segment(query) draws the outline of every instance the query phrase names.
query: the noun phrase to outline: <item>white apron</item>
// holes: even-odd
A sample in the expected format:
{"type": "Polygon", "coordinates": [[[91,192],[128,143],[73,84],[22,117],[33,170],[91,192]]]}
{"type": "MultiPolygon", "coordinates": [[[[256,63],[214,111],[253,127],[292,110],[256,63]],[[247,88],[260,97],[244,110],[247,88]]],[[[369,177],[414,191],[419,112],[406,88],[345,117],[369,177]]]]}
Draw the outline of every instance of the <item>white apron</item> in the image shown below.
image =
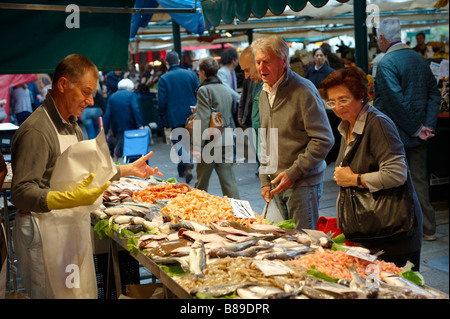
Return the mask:
{"type": "MultiPolygon", "coordinates": [[[[103,201],[101,195],[93,205],[67,209],[53,210],[47,213],[32,213],[35,218],[40,231],[44,261],[48,285],[46,298],[67,299],[83,298],[88,299],[94,299],[98,297],[95,269],[93,257],[91,237],[90,213],[99,207],[103,201]]],[[[98,187],[107,182],[115,173],[114,165],[110,156],[103,129],[95,139],[78,142],[76,135],[60,135],[54,126],[57,133],[62,155],[57,159],[50,183],[50,189],[58,191],[72,190],[92,172],[97,175],[89,187],[98,187]]]]}

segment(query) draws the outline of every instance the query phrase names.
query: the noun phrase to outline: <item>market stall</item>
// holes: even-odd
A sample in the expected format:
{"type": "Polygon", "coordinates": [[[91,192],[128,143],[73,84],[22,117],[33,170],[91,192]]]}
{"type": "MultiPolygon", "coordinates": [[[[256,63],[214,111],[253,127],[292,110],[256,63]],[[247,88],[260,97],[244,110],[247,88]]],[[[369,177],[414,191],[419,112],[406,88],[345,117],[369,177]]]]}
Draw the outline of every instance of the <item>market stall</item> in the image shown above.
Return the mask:
{"type": "MultiPolygon", "coordinates": [[[[92,214],[94,229],[100,238],[112,240],[113,262],[116,258],[117,245],[129,251],[131,255],[160,280],[164,287],[178,298],[242,298],[247,299],[260,298],[306,298],[310,299],[399,298],[449,298],[445,294],[425,285],[420,274],[405,267],[401,268],[382,260],[381,256],[360,247],[355,247],[346,241],[343,234],[311,230],[295,231],[290,220],[275,224],[254,213],[241,201],[211,195],[198,189],[192,189],[186,184],[164,181],[123,178],[105,191],[103,205],[92,214]]],[[[114,264],[116,287],[121,286],[117,260],[114,264]]]]}

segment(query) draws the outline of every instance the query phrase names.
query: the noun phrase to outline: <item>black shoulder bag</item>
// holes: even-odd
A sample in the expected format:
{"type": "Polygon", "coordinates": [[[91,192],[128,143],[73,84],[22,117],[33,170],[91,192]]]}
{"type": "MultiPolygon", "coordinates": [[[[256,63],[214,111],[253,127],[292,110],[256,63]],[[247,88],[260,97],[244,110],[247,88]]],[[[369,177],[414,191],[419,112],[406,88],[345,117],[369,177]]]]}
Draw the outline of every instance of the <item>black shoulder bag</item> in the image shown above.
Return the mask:
{"type": "MultiPolygon", "coordinates": [[[[414,204],[412,190],[410,190],[407,182],[401,186],[382,190],[372,193],[367,188],[351,187],[340,187],[340,194],[338,211],[341,230],[349,241],[354,241],[376,239],[380,239],[406,232],[412,229],[414,221],[414,204]]],[[[359,135],[354,144],[345,157],[341,165],[346,167],[355,153],[363,135],[359,135]]]]}

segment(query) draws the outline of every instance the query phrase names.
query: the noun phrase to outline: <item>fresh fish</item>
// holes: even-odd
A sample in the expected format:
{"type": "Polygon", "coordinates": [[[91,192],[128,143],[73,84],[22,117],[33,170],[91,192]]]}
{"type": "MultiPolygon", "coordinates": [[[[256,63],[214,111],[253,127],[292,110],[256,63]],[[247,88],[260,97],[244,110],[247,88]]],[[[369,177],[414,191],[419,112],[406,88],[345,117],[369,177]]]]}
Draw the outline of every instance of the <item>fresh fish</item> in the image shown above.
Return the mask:
{"type": "Polygon", "coordinates": [[[102,219],[106,218],[109,216],[101,210],[100,209],[96,209],[93,213],[92,211],[92,216],[95,217],[96,217],[101,220],[102,219]]]}
{"type": "Polygon", "coordinates": [[[202,287],[194,288],[190,293],[191,295],[195,295],[198,293],[203,293],[205,294],[216,298],[224,296],[230,294],[234,292],[239,288],[243,288],[248,286],[255,285],[254,283],[250,282],[242,282],[242,283],[220,284],[212,286],[206,287],[202,287]]]}
{"type": "Polygon", "coordinates": [[[334,294],[336,294],[336,298],[343,299],[366,299],[366,295],[363,291],[359,290],[352,289],[352,288],[335,283],[326,281],[309,275],[305,276],[305,285],[312,287],[321,291],[328,292],[334,294]]]}
{"type": "Polygon", "coordinates": [[[176,223],[174,226],[174,230],[177,231],[183,228],[194,231],[199,232],[199,233],[205,231],[211,230],[211,228],[202,223],[191,221],[181,221],[183,222],[176,223]]]}
{"type": "Polygon", "coordinates": [[[194,274],[196,278],[202,278],[206,275],[203,274],[203,270],[206,266],[206,256],[204,243],[201,241],[196,241],[191,247],[191,249],[189,255],[189,268],[190,272],[194,274]]]}
{"type": "Polygon", "coordinates": [[[109,207],[104,210],[104,213],[108,215],[109,216],[120,215],[124,215],[128,212],[131,211],[127,208],[122,206],[117,206],[113,207],[109,207]]]}
{"type": "Polygon", "coordinates": [[[287,232],[285,230],[279,227],[274,225],[262,224],[252,224],[250,227],[251,229],[259,231],[274,232],[283,233],[287,232]]]}
{"type": "Polygon", "coordinates": [[[312,238],[308,235],[304,233],[299,233],[296,237],[297,242],[298,242],[305,245],[309,245],[313,242],[312,238]]]}
{"type": "Polygon", "coordinates": [[[384,272],[381,272],[381,279],[387,283],[388,284],[395,286],[406,288],[411,290],[413,294],[417,296],[417,297],[424,296],[427,298],[438,298],[438,295],[435,294],[404,278],[396,275],[384,272]]]}
{"type": "Polygon", "coordinates": [[[256,244],[259,240],[258,238],[253,238],[248,240],[239,242],[237,243],[233,243],[225,245],[222,248],[227,251],[237,251],[245,249],[252,246],[256,244]]]}
{"type": "Polygon", "coordinates": [[[155,263],[160,264],[173,264],[177,263],[180,264],[180,265],[184,271],[188,271],[190,268],[189,264],[186,257],[166,257],[154,256],[150,256],[150,257],[155,263]]]}
{"type": "Polygon", "coordinates": [[[242,250],[236,251],[232,251],[226,250],[222,248],[210,250],[209,252],[209,256],[217,258],[234,257],[255,257],[258,252],[268,248],[261,246],[252,246],[250,247],[242,250]]]}
{"type": "Polygon", "coordinates": [[[191,223],[183,221],[183,222],[176,223],[173,227],[174,230],[177,231],[178,231],[183,228],[186,229],[194,231],[194,227],[191,223]]]}
{"type": "Polygon", "coordinates": [[[185,230],[181,229],[178,233],[179,237],[187,238],[192,240],[195,241],[200,240],[205,243],[214,242],[223,243],[225,243],[230,242],[223,237],[217,234],[201,234],[197,232],[188,230],[185,230]]]}
{"type": "Polygon", "coordinates": [[[159,226],[158,225],[158,229],[161,233],[168,234],[175,232],[174,225],[174,224],[170,222],[165,222],[167,223],[164,223],[159,226]]]}
{"type": "Polygon", "coordinates": [[[134,233],[139,233],[137,232],[145,231],[144,227],[141,225],[127,224],[123,224],[119,226],[118,232],[120,233],[122,229],[128,230],[134,233]]]}
{"type": "Polygon", "coordinates": [[[170,241],[163,243],[162,243],[153,249],[149,251],[148,250],[148,254],[162,257],[168,255],[175,249],[189,245],[189,241],[185,239],[178,239],[174,241],[170,241]]]}
{"type": "Polygon", "coordinates": [[[128,224],[131,223],[132,219],[134,218],[133,216],[119,215],[114,215],[112,218],[113,222],[120,225],[124,224],[128,224]]]}
{"type": "Polygon", "coordinates": [[[349,288],[353,290],[357,290],[361,291],[369,298],[374,298],[377,296],[378,292],[378,287],[375,285],[373,283],[370,279],[366,279],[358,274],[357,269],[356,271],[356,267],[353,263],[352,267],[345,265],[348,270],[350,273],[352,278],[349,285],[349,288]]]}
{"type": "Polygon", "coordinates": [[[247,232],[230,226],[226,227],[227,226],[221,226],[215,223],[211,223],[209,224],[211,228],[231,234],[236,235],[250,236],[250,233],[247,232]]]}
{"type": "Polygon", "coordinates": [[[283,293],[285,293],[284,291],[278,288],[271,286],[254,285],[244,288],[238,288],[236,291],[239,297],[243,298],[244,299],[256,299],[267,298],[271,295],[283,293]]]}
{"type": "Polygon", "coordinates": [[[143,224],[144,228],[148,231],[157,232],[159,232],[159,228],[158,230],[159,224],[149,221],[145,220],[143,224]]]}
{"type": "Polygon", "coordinates": [[[287,260],[292,259],[302,254],[308,253],[309,252],[313,250],[312,248],[305,246],[304,247],[297,250],[291,250],[279,253],[274,253],[268,254],[263,257],[263,259],[274,260],[274,259],[287,260]]]}

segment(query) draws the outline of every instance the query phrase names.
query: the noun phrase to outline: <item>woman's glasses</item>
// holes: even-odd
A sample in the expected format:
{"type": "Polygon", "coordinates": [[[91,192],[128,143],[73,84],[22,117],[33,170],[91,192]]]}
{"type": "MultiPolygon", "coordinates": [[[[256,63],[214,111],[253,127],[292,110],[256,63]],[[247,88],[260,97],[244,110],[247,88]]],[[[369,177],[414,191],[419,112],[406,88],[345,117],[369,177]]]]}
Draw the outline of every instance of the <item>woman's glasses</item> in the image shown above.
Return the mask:
{"type": "Polygon", "coordinates": [[[332,108],[336,107],[337,105],[344,106],[344,107],[348,105],[352,99],[353,98],[341,98],[343,99],[335,100],[329,100],[325,102],[326,104],[327,105],[332,108]]]}

